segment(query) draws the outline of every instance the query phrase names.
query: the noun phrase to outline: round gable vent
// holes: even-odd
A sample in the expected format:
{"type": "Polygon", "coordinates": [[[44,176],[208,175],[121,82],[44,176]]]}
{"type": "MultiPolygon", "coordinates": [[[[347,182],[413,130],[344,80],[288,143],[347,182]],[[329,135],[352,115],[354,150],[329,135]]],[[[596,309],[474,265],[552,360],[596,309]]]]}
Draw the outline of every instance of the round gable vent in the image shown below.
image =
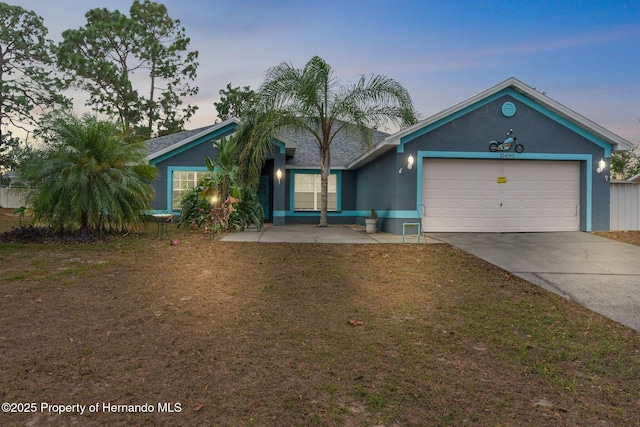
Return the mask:
{"type": "Polygon", "coordinates": [[[511,102],[505,102],[502,106],[502,112],[505,117],[511,117],[515,114],[516,110],[516,106],[511,102]]]}

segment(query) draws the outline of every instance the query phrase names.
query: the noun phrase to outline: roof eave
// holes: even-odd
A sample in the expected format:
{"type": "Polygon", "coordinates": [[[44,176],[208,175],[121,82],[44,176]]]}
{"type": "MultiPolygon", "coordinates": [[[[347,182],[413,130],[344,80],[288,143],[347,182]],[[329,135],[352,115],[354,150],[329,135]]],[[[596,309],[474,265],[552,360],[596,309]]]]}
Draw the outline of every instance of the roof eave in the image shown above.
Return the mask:
{"type": "Polygon", "coordinates": [[[513,77],[512,77],[455,105],[425,119],[390,136],[383,141],[384,147],[379,147],[369,151],[352,163],[351,167],[358,167],[366,163],[395,146],[399,146],[403,137],[407,136],[423,128],[439,121],[488,97],[505,89],[510,88],[530,98],[574,124],[590,132],[611,145],[613,151],[624,151],[634,149],[633,144],[554,100],[542,93],[513,77]],[[378,154],[370,159],[365,158],[373,153],[378,154]]]}
{"type": "Polygon", "coordinates": [[[184,145],[189,143],[217,130],[223,128],[228,125],[234,123],[238,125],[240,122],[237,118],[233,117],[220,123],[214,125],[197,134],[176,143],[163,149],[149,155],[145,157],[146,161],[149,162],[184,145]]]}
{"type": "Polygon", "coordinates": [[[634,182],[632,183],[639,182],[640,182],[640,173],[639,173],[635,175],[626,180],[625,182],[630,182],[628,183],[634,182]]]}
{"type": "Polygon", "coordinates": [[[284,144],[285,150],[287,156],[294,156],[296,151],[297,145],[297,144],[290,139],[281,135],[278,136],[273,138],[274,139],[284,144]]]}
{"type": "Polygon", "coordinates": [[[399,137],[396,141],[393,134],[372,147],[368,150],[359,156],[348,165],[346,169],[350,170],[352,169],[356,169],[370,162],[392,149],[398,146],[400,142],[399,137]]]}
{"type": "Polygon", "coordinates": [[[535,99],[538,103],[551,110],[563,118],[593,134],[613,146],[611,151],[626,151],[634,148],[632,143],[601,126],[571,109],[563,105],[514,78],[510,78],[515,83],[509,85],[522,94],[535,99]]]}
{"type": "MultiPolygon", "coordinates": [[[[287,163],[285,166],[285,170],[321,170],[320,165],[316,164],[291,164],[287,163]]],[[[331,165],[330,170],[347,170],[351,169],[347,166],[341,165],[331,165]]]]}

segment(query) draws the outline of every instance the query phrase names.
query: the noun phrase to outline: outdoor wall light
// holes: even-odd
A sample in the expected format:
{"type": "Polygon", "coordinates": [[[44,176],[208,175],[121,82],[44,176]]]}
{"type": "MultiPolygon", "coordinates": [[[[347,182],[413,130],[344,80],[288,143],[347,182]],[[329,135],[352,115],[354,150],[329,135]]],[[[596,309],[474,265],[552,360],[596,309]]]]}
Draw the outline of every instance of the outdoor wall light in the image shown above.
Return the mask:
{"type": "Polygon", "coordinates": [[[209,203],[213,209],[217,209],[219,207],[220,201],[220,197],[219,192],[217,188],[210,188],[206,190],[205,190],[203,194],[203,196],[209,203]]]}
{"type": "Polygon", "coordinates": [[[277,179],[279,184],[280,184],[283,174],[282,170],[279,167],[276,172],[276,179],[277,179]]]}
{"type": "Polygon", "coordinates": [[[414,162],[414,158],[411,153],[408,158],[408,162],[407,167],[410,171],[412,169],[414,162]]]}
{"type": "Polygon", "coordinates": [[[602,173],[604,170],[606,166],[606,165],[605,161],[601,158],[599,162],[598,163],[598,168],[596,169],[597,173],[602,173]]]}

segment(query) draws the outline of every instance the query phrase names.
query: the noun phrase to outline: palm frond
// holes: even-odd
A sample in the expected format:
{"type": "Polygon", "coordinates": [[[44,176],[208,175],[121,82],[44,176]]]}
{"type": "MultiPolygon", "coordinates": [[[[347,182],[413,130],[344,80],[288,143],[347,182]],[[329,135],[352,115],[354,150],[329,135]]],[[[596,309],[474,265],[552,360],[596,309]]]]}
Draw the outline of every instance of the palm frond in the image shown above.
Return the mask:
{"type": "Polygon", "coordinates": [[[152,193],[151,183],[157,173],[156,168],[145,163],[142,143],[125,143],[120,137],[119,127],[111,123],[102,121],[94,116],[86,115],[79,118],[63,112],[46,118],[42,122],[44,127],[40,132],[49,143],[46,148],[25,160],[21,166],[21,173],[37,186],[27,201],[31,205],[37,219],[44,221],[55,227],[76,226],[86,232],[99,231],[105,226],[121,229],[139,222],[139,213],[144,209],[148,208],[152,193]]]}

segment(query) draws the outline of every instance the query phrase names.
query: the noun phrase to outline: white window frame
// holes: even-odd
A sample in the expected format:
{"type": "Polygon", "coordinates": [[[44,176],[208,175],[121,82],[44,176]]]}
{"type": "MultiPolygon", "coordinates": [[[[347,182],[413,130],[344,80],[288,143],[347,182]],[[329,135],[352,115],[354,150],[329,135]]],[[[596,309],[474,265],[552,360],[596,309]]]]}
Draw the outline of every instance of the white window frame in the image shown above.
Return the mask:
{"type": "MultiPolygon", "coordinates": [[[[320,211],[321,205],[321,173],[295,172],[293,178],[293,211],[307,212],[320,211]],[[300,199],[301,194],[297,189],[305,184],[297,180],[303,177],[307,178],[311,176],[315,178],[310,189],[304,192],[311,194],[311,200],[306,202],[307,205],[301,207],[305,201],[300,199]],[[308,205],[311,202],[313,206],[308,205]]],[[[328,187],[328,211],[338,211],[338,182],[339,184],[338,174],[334,173],[330,173],[328,187]]]]}
{"type": "Polygon", "coordinates": [[[184,169],[176,168],[171,171],[170,179],[171,183],[169,193],[170,197],[169,202],[172,211],[178,211],[181,207],[179,204],[181,196],[184,192],[194,188],[200,179],[209,173],[207,169],[190,169],[186,168],[184,169]],[[179,189],[176,185],[176,175],[188,174],[192,174],[185,178],[181,177],[179,182],[180,184],[185,183],[179,189]]]}

